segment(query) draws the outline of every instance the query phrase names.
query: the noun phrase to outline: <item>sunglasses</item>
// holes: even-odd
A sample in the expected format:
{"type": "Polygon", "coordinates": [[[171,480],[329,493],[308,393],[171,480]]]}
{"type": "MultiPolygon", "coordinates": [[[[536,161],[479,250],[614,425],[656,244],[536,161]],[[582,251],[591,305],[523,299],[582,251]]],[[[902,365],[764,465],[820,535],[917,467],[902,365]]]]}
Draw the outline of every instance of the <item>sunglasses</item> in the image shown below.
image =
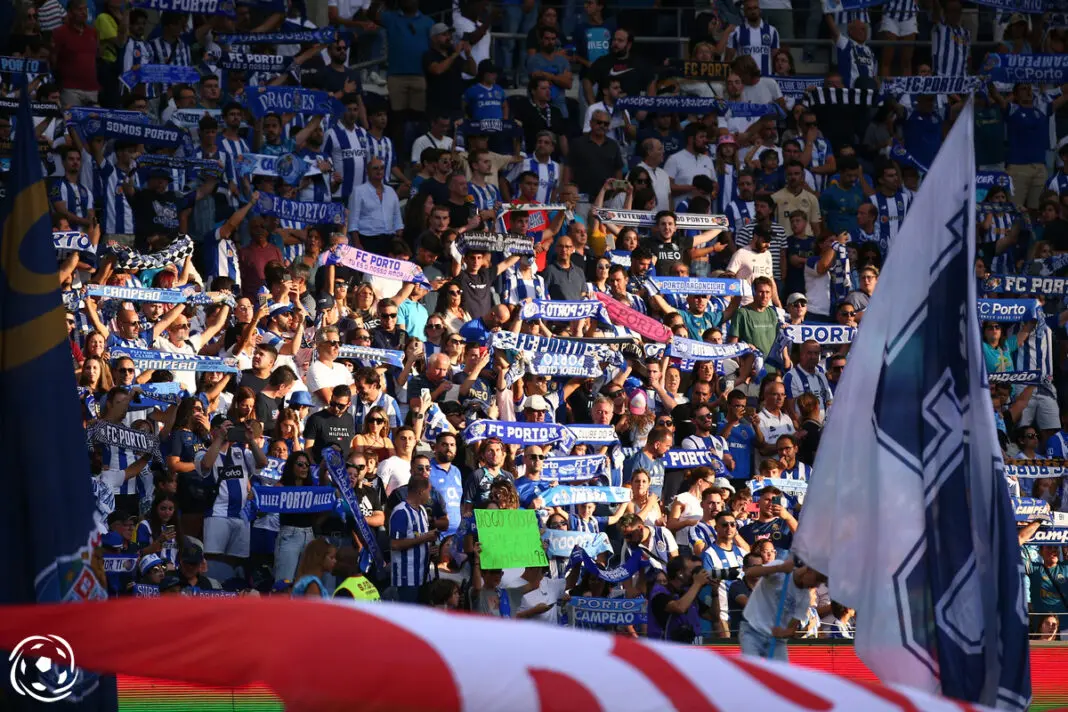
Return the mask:
{"type": "Polygon", "coordinates": [[[656,423],[658,426],[669,427],[673,426],[673,420],[668,419],[670,420],[663,420],[659,421],[656,423]]]}
{"type": "Polygon", "coordinates": [[[461,295],[461,291],[459,290],[447,290],[446,294],[450,296],[459,296],[461,295]]]}
{"type": "Polygon", "coordinates": [[[467,342],[461,339],[450,339],[449,338],[448,343],[458,345],[463,345],[467,342]]]}
{"type": "Polygon", "coordinates": [[[413,470],[417,472],[422,472],[424,471],[429,472],[431,469],[430,465],[413,465],[413,470]]]}
{"type": "Polygon", "coordinates": [[[348,403],[344,403],[331,401],[329,405],[333,409],[338,410],[342,410],[348,407],[348,403]]]}
{"type": "Polygon", "coordinates": [[[384,418],[380,417],[370,417],[372,418],[368,418],[369,422],[377,424],[385,423],[386,421],[384,418]]]}
{"type": "Polygon", "coordinates": [[[615,391],[606,393],[605,395],[610,398],[615,398],[619,397],[623,394],[623,390],[617,390],[615,391]]]}
{"type": "Polygon", "coordinates": [[[525,459],[528,459],[532,461],[542,461],[546,459],[546,455],[534,454],[524,455],[525,459]]]}
{"type": "Polygon", "coordinates": [[[602,120],[591,120],[591,125],[604,126],[606,127],[610,125],[610,121],[602,120]]]}
{"type": "Polygon", "coordinates": [[[736,528],[737,526],[736,521],[722,521],[717,524],[729,528],[736,528]]]}
{"type": "Polygon", "coordinates": [[[357,335],[352,338],[355,338],[353,339],[358,341],[365,340],[369,341],[371,337],[369,336],[371,335],[364,334],[360,334],[362,335],[357,335]]]}
{"type": "Polygon", "coordinates": [[[356,472],[362,472],[367,469],[367,465],[348,465],[348,469],[354,470],[356,472]]]}
{"type": "Polygon", "coordinates": [[[118,373],[134,373],[136,369],[132,368],[117,368],[114,370],[118,373]]]}
{"type": "Polygon", "coordinates": [[[382,319],[393,319],[397,318],[398,314],[396,313],[383,313],[381,316],[382,319]]]}
{"type": "Polygon", "coordinates": [[[340,341],[336,340],[328,340],[323,342],[323,345],[324,344],[331,347],[339,347],[340,345],[340,341]]]}
{"type": "Polygon", "coordinates": [[[425,326],[426,329],[440,329],[444,328],[444,324],[434,323],[430,323],[425,326]]]}

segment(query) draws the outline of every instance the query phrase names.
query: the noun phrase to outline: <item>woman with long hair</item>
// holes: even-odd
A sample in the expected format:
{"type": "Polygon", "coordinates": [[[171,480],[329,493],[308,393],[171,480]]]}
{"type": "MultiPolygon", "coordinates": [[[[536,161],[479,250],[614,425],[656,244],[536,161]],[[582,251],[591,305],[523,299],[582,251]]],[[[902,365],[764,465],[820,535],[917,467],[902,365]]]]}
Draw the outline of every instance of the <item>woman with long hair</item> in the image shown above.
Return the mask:
{"type": "Polygon", "coordinates": [[[1036,428],[1032,426],[1025,426],[1018,429],[1015,435],[1014,442],[1014,447],[1010,448],[1009,456],[1013,459],[1033,460],[1045,458],[1045,454],[1039,450],[1039,434],[1036,428]]]}
{"type": "Polygon", "coordinates": [[[702,498],[704,490],[712,487],[715,479],[714,471],[708,467],[697,467],[690,471],[685,481],[686,490],[679,493],[671,503],[666,525],[668,529],[674,533],[679,547],[680,554],[690,553],[690,533],[693,526],[701,521],[703,515],[702,498]]]}
{"type": "Polygon", "coordinates": [[[977,204],[976,232],[981,244],[993,245],[993,257],[990,263],[990,270],[996,273],[1016,273],[1015,249],[1021,229],[1018,211],[1010,201],[1006,189],[998,184],[988,190],[981,203],[977,204]]]}
{"type": "MultiPolygon", "coordinates": [[[[279,514],[279,530],[274,551],[275,561],[274,572],[275,580],[284,580],[293,579],[301,553],[314,539],[313,527],[317,518],[323,516],[316,513],[284,513],[279,514]]],[[[309,454],[302,452],[294,452],[287,460],[283,467],[279,484],[283,487],[304,487],[315,486],[319,483],[314,472],[314,464],[309,454]]]]}
{"type": "Polygon", "coordinates": [[[419,238],[428,228],[429,217],[434,206],[433,197],[427,192],[417,192],[408,199],[405,209],[403,223],[405,227],[402,234],[404,240],[413,250],[418,246],[419,238]]]}
{"type": "Polygon", "coordinates": [[[737,150],[738,146],[733,136],[725,135],[718,138],[715,145],[713,162],[716,182],[718,186],[718,203],[716,207],[721,211],[734,200],[738,197],[737,186],[738,175],[741,170],[740,158],[737,150]]]}
{"type": "Polygon", "coordinates": [[[89,393],[96,397],[102,396],[114,385],[112,379],[110,370],[99,356],[87,356],[83,362],[79,376],[78,386],[88,389],[89,393]]]}
{"type": "Polygon", "coordinates": [[[217,413],[227,413],[233,400],[233,394],[226,392],[225,388],[230,380],[230,374],[216,371],[203,371],[197,375],[197,394],[205,397],[206,402],[205,414],[210,417],[217,413]]]}
{"type": "MultiPolygon", "coordinates": [[[[713,81],[701,78],[681,79],[678,84],[682,94],[704,98],[717,98],[723,96],[725,88],[723,81],[713,81]]],[[[711,43],[704,40],[695,44],[691,53],[691,61],[698,62],[712,62],[716,60],[717,48],[711,43]]],[[[727,37],[726,33],[722,33],[724,43],[727,37]]]]}
{"type": "Polygon", "coordinates": [[[557,33],[557,36],[561,38],[564,36],[560,28],[558,20],[558,12],[556,7],[546,5],[541,7],[534,27],[527,33],[526,42],[526,52],[527,56],[532,56],[538,53],[540,46],[540,35],[543,30],[551,30],[557,33]]]}
{"type": "Polygon", "coordinates": [[[378,405],[369,409],[363,423],[363,430],[352,438],[351,449],[375,454],[380,462],[394,455],[394,445],[390,437],[390,427],[389,418],[386,410],[378,405]]]}
{"type": "Polygon", "coordinates": [[[593,296],[597,292],[608,294],[609,290],[607,283],[611,262],[607,257],[598,257],[594,266],[592,280],[587,282],[586,289],[589,296],[593,296]]]}
{"type": "Polygon", "coordinates": [[[1015,371],[1015,356],[1020,344],[1026,341],[1033,327],[1033,322],[1022,322],[1017,335],[1007,336],[1002,323],[991,321],[983,323],[982,340],[984,358],[988,373],[998,373],[1015,371]]]}
{"type": "Polygon", "coordinates": [[[84,346],[82,350],[84,358],[92,357],[96,357],[106,361],[104,357],[107,351],[106,337],[99,332],[93,331],[86,336],[84,346]]]}
{"type": "Polygon", "coordinates": [[[429,315],[424,329],[426,337],[424,344],[425,354],[427,358],[443,350],[445,339],[450,333],[446,325],[445,317],[437,313],[429,315]]]}
{"type": "Polygon", "coordinates": [[[178,501],[175,496],[165,492],[159,492],[154,497],[145,519],[139,522],[136,528],[135,540],[140,548],[141,555],[158,554],[162,559],[178,566],[179,543],[183,541],[183,530],[178,509],[178,501]]]}
{"type": "Polygon", "coordinates": [[[607,252],[605,256],[609,258],[610,261],[617,260],[624,264],[629,262],[632,251],[637,248],[639,241],[639,235],[635,228],[631,227],[624,227],[616,234],[615,248],[607,252]]]}
{"type": "Polygon", "coordinates": [[[462,292],[459,282],[455,280],[451,280],[443,285],[438,291],[438,296],[435,314],[441,314],[446,320],[447,325],[453,332],[459,332],[460,328],[472,319],[471,315],[464,307],[462,301],[462,292]]]}
{"type": "Polygon", "coordinates": [[[366,282],[359,285],[353,292],[349,300],[349,316],[356,324],[371,328],[370,322],[378,323],[377,308],[378,299],[374,287],[366,282]]]}
{"type": "Polygon", "coordinates": [[[451,375],[462,372],[466,346],[466,342],[464,338],[454,331],[450,330],[448,336],[444,337],[444,345],[443,352],[448,356],[451,366],[451,375]]]}
{"type": "Polygon", "coordinates": [[[252,388],[245,386],[239,386],[233,398],[233,400],[227,412],[227,417],[234,426],[241,425],[255,418],[255,413],[254,408],[256,393],[252,388]]]}
{"type": "Polygon", "coordinates": [[[292,591],[292,597],[305,596],[328,598],[331,594],[326,589],[323,578],[332,572],[336,563],[337,548],[323,539],[315,539],[308,543],[300,557],[299,564],[296,569],[295,580],[292,591]]]}
{"type": "Polygon", "coordinates": [[[629,199],[631,204],[634,209],[641,209],[637,203],[639,191],[652,189],[652,180],[648,171],[637,165],[628,172],[626,179],[632,189],[617,192],[608,202],[607,207],[613,209],[627,209],[626,204],[629,199]]]}
{"type": "Polygon", "coordinates": [[[299,413],[291,408],[285,408],[279,412],[273,435],[274,439],[285,442],[291,454],[304,449],[304,441],[299,413]]]}
{"type": "Polygon", "coordinates": [[[628,513],[636,514],[647,526],[663,526],[666,522],[659,498],[649,491],[651,480],[649,473],[642,469],[636,469],[632,474],[631,482],[632,498],[628,508],[628,513]]]}

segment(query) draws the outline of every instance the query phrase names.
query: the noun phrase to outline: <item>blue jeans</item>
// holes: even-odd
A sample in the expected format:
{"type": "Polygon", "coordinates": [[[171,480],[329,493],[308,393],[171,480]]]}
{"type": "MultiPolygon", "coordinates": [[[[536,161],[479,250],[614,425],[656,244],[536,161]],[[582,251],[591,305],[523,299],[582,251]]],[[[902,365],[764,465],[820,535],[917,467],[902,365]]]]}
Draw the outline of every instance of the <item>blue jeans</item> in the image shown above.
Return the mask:
{"type": "Polygon", "coordinates": [[[777,639],[763,634],[752,627],[743,619],[740,624],[739,639],[742,654],[767,659],[773,640],[775,644],[773,659],[784,662],[788,662],[787,641],[783,639],[777,639]]]}
{"type": "MultiPolygon", "coordinates": [[[[525,38],[517,40],[513,39],[500,39],[497,54],[499,63],[505,76],[511,77],[517,74],[522,84],[526,83],[525,59],[526,53],[525,38]]],[[[537,20],[538,7],[537,2],[530,12],[524,13],[520,4],[503,5],[504,16],[503,21],[503,32],[509,34],[519,33],[525,35],[533,28],[537,20]]]]}
{"type": "Polygon", "coordinates": [[[295,574],[301,554],[308,543],[315,538],[311,527],[296,527],[285,525],[280,527],[276,541],[274,577],[276,581],[287,579],[292,580],[295,574]]]}

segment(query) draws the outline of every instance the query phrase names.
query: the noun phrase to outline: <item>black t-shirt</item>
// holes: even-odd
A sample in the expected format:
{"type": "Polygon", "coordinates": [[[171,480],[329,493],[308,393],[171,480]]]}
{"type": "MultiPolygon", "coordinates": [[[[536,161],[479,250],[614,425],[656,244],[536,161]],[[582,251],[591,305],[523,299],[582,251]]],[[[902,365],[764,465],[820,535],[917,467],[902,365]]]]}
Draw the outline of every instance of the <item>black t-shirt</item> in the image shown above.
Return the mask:
{"type": "Polygon", "coordinates": [[[343,458],[348,456],[350,449],[351,441],[355,434],[355,426],[353,416],[347,410],[341,417],[337,416],[329,409],[324,409],[310,416],[305,424],[304,437],[315,442],[310,452],[317,462],[321,459],[321,453],[324,448],[333,445],[338,445],[342,452],[343,458]]]}
{"type": "Polygon", "coordinates": [[[450,224],[450,228],[460,228],[465,226],[473,213],[473,204],[458,204],[448,201],[443,204],[449,208],[450,224]]]}
{"type": "MultiPolygon", "coordinates": [[[[418,193],[428,193],[433,199],[435,205],[448,203],[449,192],[447,184],[438,180],[431,176],[425,180],[420,184],[418,193]]],[[[451,219],[451,211],[450,213],[450,221],[451,219]]]]}
{"type": "Polygon", "coordinates": [[[573,392],[566,402],[570,410],[571,423],[587,423],[592,422],[592,405],[596,395],[582,386],[573,392]]]}
{"type": "Polygon", "coordinates": [[[571,166],[573,179],[580,191],[595,196],[604,185],[605,181],[623,168],[624,164],[621,150],[617,142],[607,137],[603,144],[598,145],[587,134],[569,142],[569,165],[571,166]]]}
{"type": "Polygon", "coordinates": [[[643,59],[632,54],[625,59],[619,59],[610,53],[597,59],[591,66],[589,75],[594,84],[602,86],[607,78],[619,79],[621,86],[622,92],[628,96],[637,96],[645,92],[655,75],[650,65],[643,59]]]}
{"type": "Polygon", "coordinates": [[[148,238],[153,235],[163,234],[173,238],[179,234],[179,216],[181,211],[192,206],[195,201],[196,193],[192,191],[181,195],[168,191],[159,193],[146,189],[136,191],[131,201],[135,230],[135,248],[141,251],[148,250],[148,238]]]}
{"type": "Polygon", "coordinates": [[[246,369],[241,372],[238,386],[246,386],[250,388],[258,394],[264,387],[268,379],[257,377],[251,369],[246,369]]]}
{"type": "Polygon", "coordinates": [[[489,312],[492,307],[491,287],[496,276],[496,271],[484,266],[475,275],[471,275],[466,269],[461,272],[456,279],[462,293],[462,303],[473,319],[479,319],[489,312]]]}
{"type": "Polygon", "coordinates": [[[430,70],[430,65],[446,60],[448,56],[432,49],[423,55],[422,63],[427,86],[426,91],[427,110],[431,112],[435,110],[459,113],[462,107],[462,96],[465,87],[462,72],[464,61],[462,57],[458,57],[444,73],[435,75],[430,70]]]}
{"type": "Polygon", "coordinates": [[[1050,242],[1052,249],[1057,252],[1063,252],[1068,251],[1068,221],[1058,218],[1045,226],[1043,233],[1043,240],[1050,242]]]}
{"type": "Polygon", "coordinates": [[[356,83],[355,93],[363,94],[359,70],[351,69],[344,67],[339,70],[323,62],[321,57],[315,57],[304,65],[301,69],[301,84],[334,93],[344,90],[345,82],[350,80],[356,83]]]}
{"type": "MultiPolygon", "coordinates": [[[[533,154],[536,144],[536,137],[539,132],[545,130],[551,131],[558,136],[566,132],[566,122],[560,109],[550,104],[545,108],[538,107],[527,97],[516,101],[514,118],[522,123],[525,150],[529,154],[533,154]]],[[[575,161],[569,161],[570,165],[575,168],[575,161]]]]}
{"type": "Polygon", "coordinates": [[[681,248],[674,241],[666,243],[659,239],[654,238],[646,241],[645,246],[652,251],[656,259],[656,272],[658,276],[670,276],[672,267],[683,259],[681,248]]]}
{"type": "Polygon", "coordinates": [[[373,329],[371,334],[372,338],[372,346],[376,348],[394,350],[404,350],[408,340],[408,334],[398,327],[391,332],[378,328],[373,329]]]}
{"type": "Polygon", "coordinates": [[[276,398],[270,397],[261,392],[256,395],[254,403],[254,408],[256,419],[262,423],[266,434],[273,431],[280,411],[284,406],[284,398],[276,398]]]}

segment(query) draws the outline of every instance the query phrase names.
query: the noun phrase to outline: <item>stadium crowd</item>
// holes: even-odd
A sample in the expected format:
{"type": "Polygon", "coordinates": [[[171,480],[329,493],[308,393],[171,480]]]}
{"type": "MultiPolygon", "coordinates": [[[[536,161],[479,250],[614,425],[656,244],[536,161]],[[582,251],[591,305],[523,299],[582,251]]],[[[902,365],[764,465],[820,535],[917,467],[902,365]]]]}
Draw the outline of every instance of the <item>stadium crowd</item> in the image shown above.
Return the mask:
{"type": "MultiPolygon", "coordinates": [[[[803,22],[788,1],[720,0],[687,16],[689,62],[677,62],[675,18],[636,3],[614,16],[601,0],[553,6],[529,0],[383,4],[329,0],[329,26],[320,28],[292,1],[238,3],[231,17],[206,0],[197,14],[157,13],[158,1],[15,0],[0,55],[27,60],[1,75],[0,151],[32,131],[47,179],[72,355],[87,430],[108,587],[116,595],[253,591],[286,595],[365,595],[360,576],[386,599],[687,641],[705,637],[851,637],[853,612],[830,599],[818,577],[788,557],[826,417],[887,255],[929,163],[967,97],[882,91],[892,77],[980,75],[986,56],[959,0],[897,0],[856,12],[812,2],[803,22]],[[546,568],[483,569],[475,510],[535,509],[547,552],[546,568]],[[585,623],[566,605],[572,597],[647,599],[647,623],[585,623]],[[831,38],[830,68],[816,76],[796,76],[795,61],[817,62],[815,49],[793,38],[831,38]],[[12,125],[20,85],[33,94],[34,127],[12,125]],[[308,494],[305,504],[267,504],[271,486],[308,494]],[[777,622],[778,590],[791,569],[795,595],[777,622]],[[635,34],[661,36],[669,47],[635,45],[635,34]],[[869,47],[872,35],[901,43],[869,47]]],[[[977,274],[1061,274],[1068,247],[1068,96],[1064,86],[993,83],[976,92],[976,165],[993,178],[979,196],[977,274]]],[[[1052,297],[1031,320],[983,322],[988,372],[1040,372],[1035,383],[991,385],[1006,459],[1068,457],[1063,378],[1068,311],[1052,297]]],[[[1041,635],[1055,636],[1068,609],[1068,569],[1055,546],[1024,547],[1029,599],[1041,635]]],[[[981,40],[1001,54],[1064,53],[1065,27],[1047,16],[983,13],[981,40]]],[[[1066,509],[1068,490],[1061,479],[1014,480],[1015,492],[1066,509]]]]}

